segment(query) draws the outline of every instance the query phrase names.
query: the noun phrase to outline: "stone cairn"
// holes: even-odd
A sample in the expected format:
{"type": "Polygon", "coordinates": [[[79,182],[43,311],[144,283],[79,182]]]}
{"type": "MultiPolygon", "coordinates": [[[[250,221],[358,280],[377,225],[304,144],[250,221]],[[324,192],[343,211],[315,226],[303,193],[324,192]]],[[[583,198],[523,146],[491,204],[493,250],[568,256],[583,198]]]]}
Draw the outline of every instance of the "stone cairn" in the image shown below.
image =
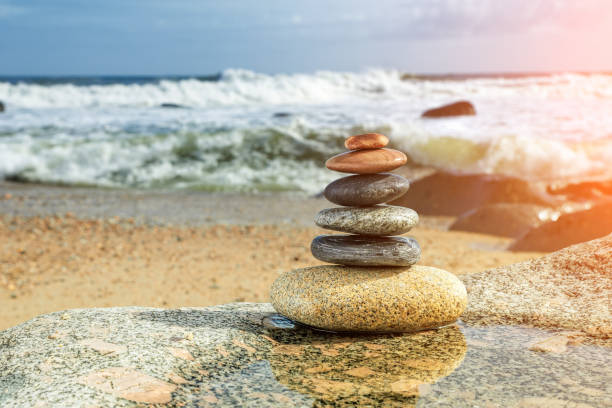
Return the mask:
{"type": "Polygon", "coordinates": [[[316,215],[315,222],[319,227],[351,234],[347,235],[322,235],[315,238],[311,245],[311,252],[317,259],[334,264],[298,269],[282,274],[272,285],[271,298],[274,308],[280,313],[293,320],[321,329],[333,331],[393,332],[414,331],[438,327],[454,322],[463,311],[467,303],[465,286],[454,275],[443,270],[414,264],[419,260],[421,251],[416,239],[397,236],[406,233],[418,223],[418,214],[412,209],[384,204],[406,194],[409,188],[409,181],[399,175],[384,173],[402,167],[408,161],[405,153],[384,147],[390,142],[386,136],[371,133],[349,137],[344,144],[349,151],[330,158],[326,163],[327,168],[340,172],[357,174],[337,179],[325,188],[324,195],[328,200],[343,207],[324,209],[316,215]]]}

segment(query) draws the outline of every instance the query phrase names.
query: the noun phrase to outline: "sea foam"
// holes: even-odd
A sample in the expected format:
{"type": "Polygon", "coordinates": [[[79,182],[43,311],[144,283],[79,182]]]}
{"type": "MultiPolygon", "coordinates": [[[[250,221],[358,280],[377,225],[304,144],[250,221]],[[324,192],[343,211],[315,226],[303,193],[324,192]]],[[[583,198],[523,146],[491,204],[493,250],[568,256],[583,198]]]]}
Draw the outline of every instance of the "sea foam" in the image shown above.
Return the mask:
{"type": "Polygon", "coordinates": [[[73,83],[38,84],[31,81],[0,82],[0,98],[8,107],[0,117],[0,177],[28,181],[127,187],[196,188],[214,190],[293,190],[316,192],[339,175],[323,168],[324,159],[343,150],[342,141],[349,134],[376,131],[389,135],[394,146],[408,153],[414,161],[455,172],[503,174],[529,179],[553,179],[608,174],[612,155],[612,76],[568,74],[531,77],[451,79],[404,78],[399,71],[373,70],[360,73],[320,72],[312,74],[268,75],[242,70],[226,70],[216,81],[192,79],[160,79],[143,83],[112,83],[104,85],[85,85],[73,83]],[[422,110],[459,99],[468,99],[476,105],[477,116],[439,119],[420,119],[422,110]],[[179,109],[161,109],[163,103],[179,104],[179,109]]]}

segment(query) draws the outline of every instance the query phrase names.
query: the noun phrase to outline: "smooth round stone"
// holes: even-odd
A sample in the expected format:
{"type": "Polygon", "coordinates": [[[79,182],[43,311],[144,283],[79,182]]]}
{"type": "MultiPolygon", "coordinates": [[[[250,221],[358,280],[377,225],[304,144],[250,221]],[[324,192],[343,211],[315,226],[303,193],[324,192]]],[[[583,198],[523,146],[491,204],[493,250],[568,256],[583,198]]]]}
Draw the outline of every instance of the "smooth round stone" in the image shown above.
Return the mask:
{"type": "Polygon", "coordinates": [[[386,136],[380,134],[374,133],[366,133],[368,134],[363,134],[351,136],[345,140],[345,147],[350,150],[375,149],[384,147],[388,144],[389,140],[386,136]]]}
{"type": "Polygon", "coordinates": [[[348,173],[363,174],[371,174],[390,171],[400,167],[407,163],[407,156],[403,153],[397,150],[384,148],[378,149],[354,150],[336,155],[326,161],[326,167],[331,170],[348,173]]]}
{"type": "Polygon", "coordinates": [[[412,238],[398,237],[373,237],[354,235],[319,235],[311,242],[311,251],[314,257],[322,261],[332,263],[351,266],[409,266],[415,264],[420,258],[421,250],[416,240],[412,238]]]}
{"type": "Polygon", "coordinates": [[[344,177],[334,181],[326,187],[323,194],[329,201],[339,205],[348,206],[367,206],[389,202],[402,196],[408,191],[410,184],[408,180],[402,176],[386,173],[380,174],[370,174],[356,175],[344,177]]]}
{"type": "Polygon", "coordinates": [[[338,331],[383,332],[402,332],[422,330],[443,326],[454,322],[463,312],[467,304],[467,295],[465,287],[457,277],[446,271],[431,267],[416,265],[409,268],[390,268],[386,267],[370,268],[325,265],[292,270],[284,273],[273,283],[270,294],[273,307],[281,314],[293,320],[325,330],[338,331]]]}
{"type": "Polygon", "coordinates": [[[400,235],[405,233],[412,229],[419,221],[418,214],[413,210],[405,207],[393,206],[373,206],[371,207],[342,207],[330,208],[322,210],[315,216],[315,223],[322,228],[355,234],[382,236],[400,235]]]}

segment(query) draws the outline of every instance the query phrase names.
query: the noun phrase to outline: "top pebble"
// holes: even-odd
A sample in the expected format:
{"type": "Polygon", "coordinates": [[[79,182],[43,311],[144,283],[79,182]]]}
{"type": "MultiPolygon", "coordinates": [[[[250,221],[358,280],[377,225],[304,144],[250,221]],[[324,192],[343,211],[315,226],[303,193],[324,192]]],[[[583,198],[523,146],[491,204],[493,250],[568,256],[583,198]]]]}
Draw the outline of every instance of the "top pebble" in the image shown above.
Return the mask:
{"type": "Polygon", "coordinates": [[[380,134],[374,133],[366,133],[368,134],[363,134],[351,136],[345,140],[345,147],[350,150],[376,149],[384,147],[388,144],[389,140],[386,136],[380,134]]]}

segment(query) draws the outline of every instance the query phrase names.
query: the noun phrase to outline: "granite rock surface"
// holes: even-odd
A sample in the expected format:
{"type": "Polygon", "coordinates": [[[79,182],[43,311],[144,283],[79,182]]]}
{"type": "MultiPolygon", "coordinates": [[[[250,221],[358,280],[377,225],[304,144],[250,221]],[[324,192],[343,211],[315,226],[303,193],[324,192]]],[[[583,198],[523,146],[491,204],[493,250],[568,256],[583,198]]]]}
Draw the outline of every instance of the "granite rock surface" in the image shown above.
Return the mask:
{"type": "Polygon", "coordinates": [[[537,259],[505,266],[475,274],[462,277],[468,290],[470,302],[462,318],[468,322],[487,324],[493,323],[504,324],[520,323],[543,327],[553,327],[580,330],[590,335],[605,338],[612,338],[612,234],[606,237],[569,247],[537,259]]]}
{"type": "Polygon", "coordinates": [[[383,407],[446,406],[460,407],[493,406],[572,406],[584,408],[610,406],[609,376],[603,368],[610,365],[612,348],[593,345],[569,345],[563,354],[530,351],[533,344],[541,344],[555,334],[541,329],[503,326],[491,327],[471,327],[461,323],[434,330],[403,334],[339,334],[316,331],[277,315],[269,304],[246,304],[242,303],[203,308],[161,309],[134,307],[71,310],[40,316],[18,326],[0,332],[0,406],[4,408],[58,407],[205,407],[228,406],[280,407],[362,406],[383,407]]]}
{"type": "Polygon", "coordinates": [[[273,306],[281,314],[299,322],[326,330],[337,331],[381,332],[404,332],[421,330],[438,327],[454,322],[462,313],[467,303],[467,297],[464,286],[455,275],[437,268],[416,265],[408,268],[330,266],[326,265],[292,270],[283,274],[273,283],[270,294],[273,306]]]}
{"type": "Polygon", "coordinates": [[[374,206],[370,207],[342,207],[330,208],[322,210],[315,216],[315,223],[322,228],[355,234],[381,236],[401,235],[409,231],[418,224],[418,214],[413,210],[405,207],[393,206],[374,206]]]}
{"type": "Polygon", "coordinates": [[[409,266],[418,262],[421,252],[420,246],[415,239],[403,237],[373,237],[353,235],[322,235],[315,237],[311,244],[311,251],[314,257],[322,261],[336,264],[358,266],[409,266]]]}
{"type": "Polygon", "coordinates": [[[323,193],[326,199],[336,204],[344,206],[369,206],[389,202],[402,196],[408,191],[410,184],[406,178],[397,175],[386,173],[381,174],[363,175],[357,175],[340,178],[329,184],[325,189],[323,193]]]}

